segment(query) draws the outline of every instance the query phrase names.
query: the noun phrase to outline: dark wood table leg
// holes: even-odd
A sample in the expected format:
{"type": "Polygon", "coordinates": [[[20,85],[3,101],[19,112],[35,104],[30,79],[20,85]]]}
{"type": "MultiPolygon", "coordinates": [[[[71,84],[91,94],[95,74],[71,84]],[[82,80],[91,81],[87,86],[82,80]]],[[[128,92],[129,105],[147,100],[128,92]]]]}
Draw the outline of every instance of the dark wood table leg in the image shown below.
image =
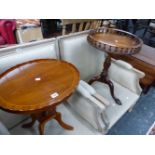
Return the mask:
{"type": "Polygon", "coordinates": [[[62,128],[63,126],[63,128],[68,130],[72,130],[75,129],[71,126],[62,121],[61,114],[60,112],[56,112],[56,111],[55,107],[54,109],[52,109],[48,111],[46,111],[46,115],[45,115],[41,117],[40,117],[38,121],[40,122],[39,127],[39,131],[42,136],[44,133],[44,127],[47,122],[52,119],[58,120],[57,121],[62,128]]]}
{"type": "Polygon", "coordinates": [[[64,122],[63,121],[61,115],[61,113],[60,112],[56,112],[56,114],[54,118],[56,121],[57,119],[57,121],[62,128],[69,130],[73,130],[74,128],[73,127],[69,125],[64,122]]]}
{"type": "Polygon", "coordinates": [[[73,130],[74,129],[73,127],[69,125],[64,122],[63,121],[61,117],[61,113],[56,111],[56,108],[52,108],[52,109],[47,110],[49,111],[45,111],[38,113],[36,113],[31,115],[32,119],[33,120],[29,123],[23,125],[22,127],[23,127],[27,128],[32,126],[37,119],[39,122],[39,131],[40,135],[43,135],[44,133],[44,127],[47,122],[52,119],[55,119],[59,124],[59,125],[65,129],[69,130],[73,130]]]}
{"type": "Polygon", "coordinates": [[[95,77],[88,82],[90,84],[91,84],[95,81],[99,81],[105,83],[109,86],[111,95],[114,100],[115,100],[116,104],[121,105],[122,105],[121,101],[117,98],[115,97],[114,90],[114,86],[112,82],[112,81],[109,80],[108,75],[108,70],[111,64],[111,59],[110,55],[108,55],[103,65],[104,67],[100,75],[95,77]]]}

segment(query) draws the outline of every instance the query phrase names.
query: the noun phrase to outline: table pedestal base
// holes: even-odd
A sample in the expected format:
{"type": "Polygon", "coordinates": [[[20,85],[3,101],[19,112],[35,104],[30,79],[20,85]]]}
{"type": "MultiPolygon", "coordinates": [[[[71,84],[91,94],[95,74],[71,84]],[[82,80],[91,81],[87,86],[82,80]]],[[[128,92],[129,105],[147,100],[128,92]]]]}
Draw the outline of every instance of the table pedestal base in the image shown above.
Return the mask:
{"type": "Polygon", "coordinates": [[[108,75],[108,70],[111,64],[111,57],[108,55],[103,65],[104,66],[103,70],[100,75],[95,77],[91,79],[88,83],[91,84],[95,81],[99,81],[105,83],[109,86],[111,95],[112,97],[118,105],[122,105],[121,101],[117,98],[115,96],[114,91],[114,87],[113,83],[109,80],[108,75]]]}
{"type": "Polygon", "coordinates": [[[42,136],[44,133],[44,127],[47,121],[51,120],[52,119],[58,120],[57,121],[61,127],[63,127],[65,129],[69,130],[73,130],[73,127],[63,122],[61,117],[61,113],[57,112],[56,113],[56,108],[52,109],[49,109],[51,110],[41,112],[39,113],[31,114],[32,121],[28,123],[23,125],[22,127],[27,128],[32,127],[36,120],[40,121],[39,122],[39,131],[42,136]]]}

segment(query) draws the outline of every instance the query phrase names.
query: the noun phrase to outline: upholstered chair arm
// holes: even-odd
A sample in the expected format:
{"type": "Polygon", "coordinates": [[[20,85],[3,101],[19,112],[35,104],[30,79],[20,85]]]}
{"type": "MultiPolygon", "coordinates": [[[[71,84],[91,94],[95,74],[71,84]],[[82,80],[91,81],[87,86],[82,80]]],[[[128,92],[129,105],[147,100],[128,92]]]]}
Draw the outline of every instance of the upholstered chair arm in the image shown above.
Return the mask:
{"type": "Polygon", "coordinates": [[[96,108],[100,111],[102,111],[106,109],[105,105],[103,104],[92,96],[89,92],[90,91],[87,91],[80,83],[77,88],[77,92],[87,99],[91,101],[90,103],[93,103],[93,107],[94,105],[95,107],[96,108]]]}
{"type": "Polygon", "coordinates": [[[116,63],[116,64],[121,66],[122,67],[126,68],[127,69],[132,69],[134,67],[132,65],[126,62],[125,61],[112,59],[112,61],[116,63]]]}
{"type": "Polygon", "coordinates": [[[145,75],[145,73],[141,71],[134,68],[133,69],[137,74],[139,77],[139,78],[143,78],[145,75]]]}
{"type": "Polygon", "coordinates": [[[110,102],[105,98],[98,93],[96,91],[93,87],[84,81],[82,80],[80,80],[80,85],[81,85],[94,97],[106,106],[110,105],[110,102]]]}
{"type": "Polygon", "coordinates": [[[142,90],[139,84],[140,78],[144,77],[145,75],[144,73],[134,68],[133,67],[132,65],[126,62],[125,61],[112,59],[112,63],[109,70],[109,78],[114,81],[118,83],[124,87],[128,89],[134,93],[137,93],[135,94],[140,95],[142,90]]]}
{"type": "Polygon", "coordinates": [[[113,61],[116,61],[114,62],[122,67],[127,68],[125,69],[130,69],[135,71],[139,77],[139,78],[143,78],[145,75],[145,73],[141,71],[134,68],[133,67],[132,65],[126,62],[121,60],[117,60],[117,61],[113,59],[113,61]]]}
{"type": "MultiPolygon", "coordinates": [[[[95,97],[90,94],[90,92],[79,83],[78,88],[77,86],[77,91],[81,96],[81,98],[74,98],[74,99],[70,100],[70,102],[72,106],[81,116],[83,118],[86,120],[100,132],[106,132],[106,131],[108,127],[109,121],[108,123],[107,117],[105,113],[106,106],[101,102],[95,98],[95,97]],[[85,111],[87,108],[87,114],[85,111]],[[76,101],[78,101],[74,103],[75,99],[76,101]]],[[[76,97],[76,95],[74,96],[76,97]]]]}

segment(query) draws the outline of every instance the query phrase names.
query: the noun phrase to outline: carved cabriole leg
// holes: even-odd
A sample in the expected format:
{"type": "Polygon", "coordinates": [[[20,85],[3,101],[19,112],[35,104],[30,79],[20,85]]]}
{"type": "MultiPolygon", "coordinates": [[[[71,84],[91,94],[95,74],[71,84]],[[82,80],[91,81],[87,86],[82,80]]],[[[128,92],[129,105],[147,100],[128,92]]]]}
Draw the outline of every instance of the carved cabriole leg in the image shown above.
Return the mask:
{"type": "Polygon", "coordinates": [[[56,114],[54,118],[56,120],[58,120],[56,121],[60,124],[59,125],[65,129],[69,130],[73,130],[74,128],[71,126],[63,122],[61,117],[61,113],[57,112],[56,113],[56,114]]]}
{"type": "Polygon", "coordinates": [[[44,133],[44,128],[46,123],[55,117],[56,114],[52,114],[51,116],[50,114],[46,116],[42,118],[41,118],[37,121],[39,121],[39,131],[40,135],[43,135],[44,133]]]}
{"type": "Polygon", "coordinates": [[[108,79],[108,70],[111,64],[111,59],[110,55],[108,55],[103,65],[104,67],[103,66],[103,70],[100,75],[101,76],[97,76],[90,80],[89,83],[90,84],[91,84],[95,81],[98,81],[108,84],[109,88],[110,88],[110,92],[112,97],[118,105],[122,105],[121,101],[117,98],[115,97],[114,92],[114,86],[112,82],[108,79]]]}
{"type": "Polygon", "coordinates": [[[39,125],[39,131],[42,136],[44,133],[44,127],[47,122],[52,119],[58,120],[57,121],[62,128],[69,130],[73,130],[73,127],[63,122],[61,118],[61,113],[55,111],[57,110],[55,109],[51,110],[46,112],[46,116],[41,117],[38,121],[40,122],[39,125]]]}
{"type": "Polygon", "coordinates": [[[117,98],[115,97],[114,92],[114,86],[112,82],[110,80],[106,79],[104,81],[100,80],[98,81],[106,83],[109,87],[110,88],[110,92],[112,97],[118,105],[122,105],[121,101],[117,98]]]}
{"type": "Polygon", "coordinates": [[[93,77],[92,79],[90,79],[88,83],[91,85],[93,82],[98,81],[99,81],[100,77],[101,76],[97,76],[93,77]]]}
{"type": "Polygon", "coordinates": [[[39,124],[39,131],[40,135],[43,135],[44,133],[44,128],[46,123],[53,118],[54,118],[55,114],[55,107],[54,109],[50,109],[47,111],[43,112],[39,114],[37,120],[38,118],[39,124]]]}

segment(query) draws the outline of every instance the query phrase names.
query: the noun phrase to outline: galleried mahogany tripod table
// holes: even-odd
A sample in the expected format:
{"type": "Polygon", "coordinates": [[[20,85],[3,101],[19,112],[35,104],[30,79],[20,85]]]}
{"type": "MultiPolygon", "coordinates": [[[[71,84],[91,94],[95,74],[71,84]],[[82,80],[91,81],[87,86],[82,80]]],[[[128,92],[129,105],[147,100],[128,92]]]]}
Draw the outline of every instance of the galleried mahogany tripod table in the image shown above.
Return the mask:
{"type": "Polygon", "coordinates": [[[40,134],[44,134],[44,127],[46,122],[53,118],[53,119],[57,120],[61,127],[72,131],[73,127],[63,122],[61,118],[61,113],[56,111],[56,107],[68,98],[74,91],[79,81],[79,73],[77,69],[71,64],[67,62],[59,60],[53,59],[40,59],[38,60],[34,60],[20,64],[9,69],[0,75],[0,108],[7,111],[15,113],[27,114],[31,115],[32,120],[33,121],[29,123],[22,126],[25,127],[31,127],[37,119],[39,122],[39,130],[40,134]]]}
{"type": "Polygon", "coordinates": [[[126,55],[130,55],[135,54],[139,52],[143,43],[141,39],[134,35],[125,31],[124,31],[117,29],[103,27],[98,29],[90,31],[89,35],[88,35],[87,39],[90,44],[96,48],[101,50],[102,51],[107,53],[108,54],[103,65],[103,69],[100,75],[93,78],[89,81],[89,84],[93,83],[95,81],[99,81],[105,83],[109,85],[110,91],[112,97],[118,105],[120,105],[122,104],[120,100],[115,96],[114,91],[114,87],[112,82],[108,77],[108,70],[111,64],[111,55],[109,54],[126,55]]]}

